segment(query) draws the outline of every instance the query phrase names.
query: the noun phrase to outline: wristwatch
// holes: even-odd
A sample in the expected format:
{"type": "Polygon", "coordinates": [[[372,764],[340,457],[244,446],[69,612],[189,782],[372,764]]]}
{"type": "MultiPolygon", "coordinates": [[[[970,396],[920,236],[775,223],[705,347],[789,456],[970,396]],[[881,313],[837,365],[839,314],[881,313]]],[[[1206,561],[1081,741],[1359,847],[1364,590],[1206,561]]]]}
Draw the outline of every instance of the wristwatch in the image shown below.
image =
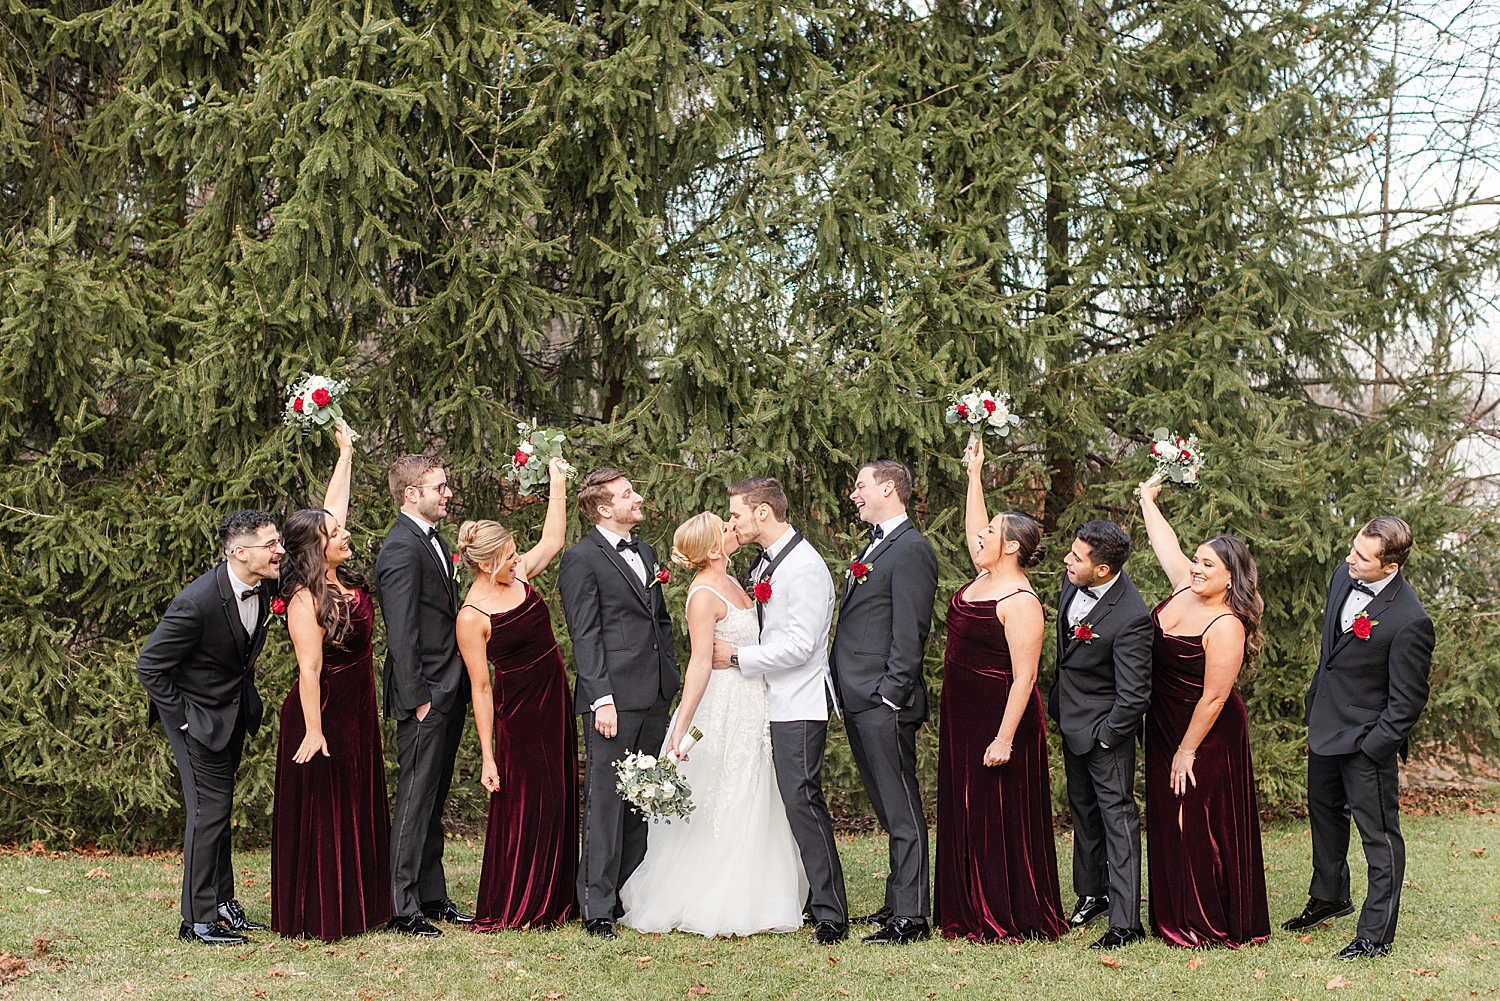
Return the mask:
{"type": "Polygon", "coordinates": [[[729,658],[729,665],[734,668],[738,669],[740,667],[740,663],[737,650],[732,652],[729,658]]]}

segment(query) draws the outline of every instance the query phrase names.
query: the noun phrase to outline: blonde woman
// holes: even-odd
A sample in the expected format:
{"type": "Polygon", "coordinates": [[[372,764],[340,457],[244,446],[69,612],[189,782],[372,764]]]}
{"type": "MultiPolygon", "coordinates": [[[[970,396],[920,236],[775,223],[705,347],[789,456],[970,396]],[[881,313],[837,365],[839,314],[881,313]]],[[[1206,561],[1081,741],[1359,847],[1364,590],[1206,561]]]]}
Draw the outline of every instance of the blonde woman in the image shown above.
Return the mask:
{"type": "Polygon", "coordinates": [[[705,734],[679,766],[693,793],[694,812],[687,821],[651,824],[645,859],[621,888],[622,924],[646,932],[686,931],[710,937],[799,930],[808,884],[777,785],[772,761],[768,691],[764,678],[747,678],[735,667],[712,669],[715,640],[745,647],[757,643],[758,625],[754,602],[727,573],[727,563],[739,540],[716,514],[705,511],[680,525],[673,536],[673,561],[696,574],[689,589],[686,610],[692,651],[680,704],[661,752],[674,751],[691,725],[705,734]]]}
{"type": "Polygon", "coordinates": [[[576,731],[564,667],[545,600],[528,584],[561,552],[565,539],[566,480],[558,459],[552,461],[548,509],[540,542],[523,554],[509,531],[494,521],[468,521],[459,528],[457,555],[476,577],[456,621],[457,643],[468,672],[483,759],[481,781],[491,798],[474,927],[481,931],[556,925],[573,918],[578,838],[576,731]]]}

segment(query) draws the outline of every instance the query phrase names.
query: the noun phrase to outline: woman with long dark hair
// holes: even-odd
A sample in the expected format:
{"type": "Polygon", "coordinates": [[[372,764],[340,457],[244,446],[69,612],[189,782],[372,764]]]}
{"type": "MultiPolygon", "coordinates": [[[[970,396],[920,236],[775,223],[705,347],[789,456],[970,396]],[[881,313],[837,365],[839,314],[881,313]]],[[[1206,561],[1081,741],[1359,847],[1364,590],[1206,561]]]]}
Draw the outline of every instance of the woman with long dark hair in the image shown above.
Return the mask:
{"type": "Polygon", "coordinates": [[[1046,555],[1038,524],[1024,513],[1006,512],[989,518],[982,487],[983,442],[976,442],[967,455],[966,537],[977,577],[954,594],[949,604],[939,730],[937,854],[935,872],[934,920],[944,937],[986,941],[1055,940],[1068,929],[1059,889],[1052,819],[1045,716],[1036,681],[1046,625],[1042,604],[1026,576],[1046,555]]]}
{"type": "Polygon", "coordinates": [[[1155,501],[1161,485],[1141,484],[1141,507],[1151,543],[1174,592],[1153,611],[1154,634],[1151,702],[1145,725],[1145,768],[1151,925],[1153,933],[1180,947],[1237,946],[1266,939],[1270,930],[1246,706],[1234,686],[1240,671],[1264,647],[1260,626],[1263,610],[1256,564],[1243,540],[1231,535],[1216,535],[1201,543],[1189,559],[1155,501]]]}
{"type": "Polygon", "coordinates": [[[282,595],[299,673],[281,709],[272,834],[272,928],[284,936],[334,940],[385,924],[391,917],[389,842],[390,821],[373,670],[372,645],[374,605],[366,579],[347,565],[352,554],[346,527],[354,446],[342,421],[336,432],[340,455],[320,509],[298,510],[285,521],[282,595]]]}

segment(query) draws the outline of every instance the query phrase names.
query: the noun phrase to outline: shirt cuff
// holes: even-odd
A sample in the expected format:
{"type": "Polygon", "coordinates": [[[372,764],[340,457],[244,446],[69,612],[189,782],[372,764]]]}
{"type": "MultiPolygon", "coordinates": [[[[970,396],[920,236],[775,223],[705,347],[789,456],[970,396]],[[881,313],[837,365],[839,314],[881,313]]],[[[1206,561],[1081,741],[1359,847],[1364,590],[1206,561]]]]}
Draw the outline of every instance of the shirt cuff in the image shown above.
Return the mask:
{"type": "Polygon", "coordinates": [[[597,712],[602,706],[611,706],[615,705],[612,693],[601,697],[592,703],[590,709],[591,712],[597,712]]]}
{"type": "Polygon", "coordinates": [[[882,702],[892,710],[899,711],[901,708],[890,700],[882,696],[882,702]]]}

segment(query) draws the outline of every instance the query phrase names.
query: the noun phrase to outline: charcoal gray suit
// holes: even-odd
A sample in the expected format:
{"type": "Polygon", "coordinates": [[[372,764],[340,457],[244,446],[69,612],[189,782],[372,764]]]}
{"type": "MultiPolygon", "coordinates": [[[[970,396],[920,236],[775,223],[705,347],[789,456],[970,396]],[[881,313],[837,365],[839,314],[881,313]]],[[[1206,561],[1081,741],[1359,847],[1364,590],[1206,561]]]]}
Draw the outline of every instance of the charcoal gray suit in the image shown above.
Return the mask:
{"type": "Polygon", "coordinates": [[[621,916],[617,891],[645,857],[648,824],[639,812],[625,804],[617,790],[614,763],[633,751],[659,754],[668,727],[670,702],[679,687],[671,618],[660,586],[655,584],[656,556],[650,544],[637,542],[649,587],[597,527],[562,555],[558,580],[576,668],[575,711],[582,715],[586,755],[582,854],[577,879],[578,898],[584,921],[621,916]],[[612,696],[619,721],[616,736],[605,739],[595,728],[594,704],[605,696],[612,696]]]}
{"type": "Polygon", "coordinates": [[[275,581],[264,581],[258,586],[259,606],[254,633],[246,633],[226,564],[219,563],[176,596],[138,657],[137,673],[151,701],[148,722],[162,721],[179,770],[186,811],[181,909],[184,922],[211,923],[218,920],[217,906],[235,898],[230,829],[234,776],[241,758],[244,738],[259,732],[264,706],[255,685],[254,665],[266,638],[266,615],[275,581]]]}
{"type": "Polygon", "coordinates": [[[457,649],[455,627],[459,593],[450,554],[440,535],[430,536],[418,523],[402,513],[387,536],[377,559],[376,577],[387,642],[383,704],[386,717],[395,721],[399,769],[390,843],[393,915],[407,918],[448,897],[442,858],[445,838],[442,816],[450,791],[457,749],[462,738],[470,694],[466,671],[457,649]],[[430,709],[418,720],[416,710],[430,701],[430,709]]]}
{"type": "Polygon", "coordinates": [[[1151,696],[1152,625],[1146,606],[1130,578],[1122,571],[1084,619],[1094,635],[1087,641],[1075,637],[1068,609],[1080,589],[1064,578],[1057,622],[1057,673],[1049,698],[1049,712],[1062,733],[1070,812],[1074,826],[1073,877],[1075,892],[1081,896],[1109,896],[1111,929],[1140,930],[1141,845],[1139,812],[1134,799],[1136,735],[1151,696]]]}
{"type": "Polygon", "coordinates": [[[872,552],[868,546],[870,572],[862,583],[846,575],[830,665],[844,711],[848,737],[863,783],[881,825],[889,835],[889,864],[883,904],[897,917],[927,917],[930,913],[928,832],[916,775],[916,732],[929,713],[923,670],[925,643],[930,632],[937,585],[937,559],[930,544],[909,519],[893,529],[872,552]]]}
{"type": "Polygon", "coordinates": [[[1360,832],[1368,867],[1368,893],[1358,923],[1357,936],[1383,946],[1394,940],[1406,859],[1399,821],[1398,755],[1405,757],[1408,736],[1427,702],[1430,662],[1435,643],[1434,626],[1403,574],[1397,570],[1363,611],[1374,624],[1366,640],[1341,628],[1344,606],[1355,586],[1343,564],[1332,575],[1325,614],[1320,660],[1305,700],[1308,729],[1308,803],[1313,846],[1311,897],[1337,903],[1350,898],[1350,877],[1347,859],[1351,815],[1360,832]]]}

